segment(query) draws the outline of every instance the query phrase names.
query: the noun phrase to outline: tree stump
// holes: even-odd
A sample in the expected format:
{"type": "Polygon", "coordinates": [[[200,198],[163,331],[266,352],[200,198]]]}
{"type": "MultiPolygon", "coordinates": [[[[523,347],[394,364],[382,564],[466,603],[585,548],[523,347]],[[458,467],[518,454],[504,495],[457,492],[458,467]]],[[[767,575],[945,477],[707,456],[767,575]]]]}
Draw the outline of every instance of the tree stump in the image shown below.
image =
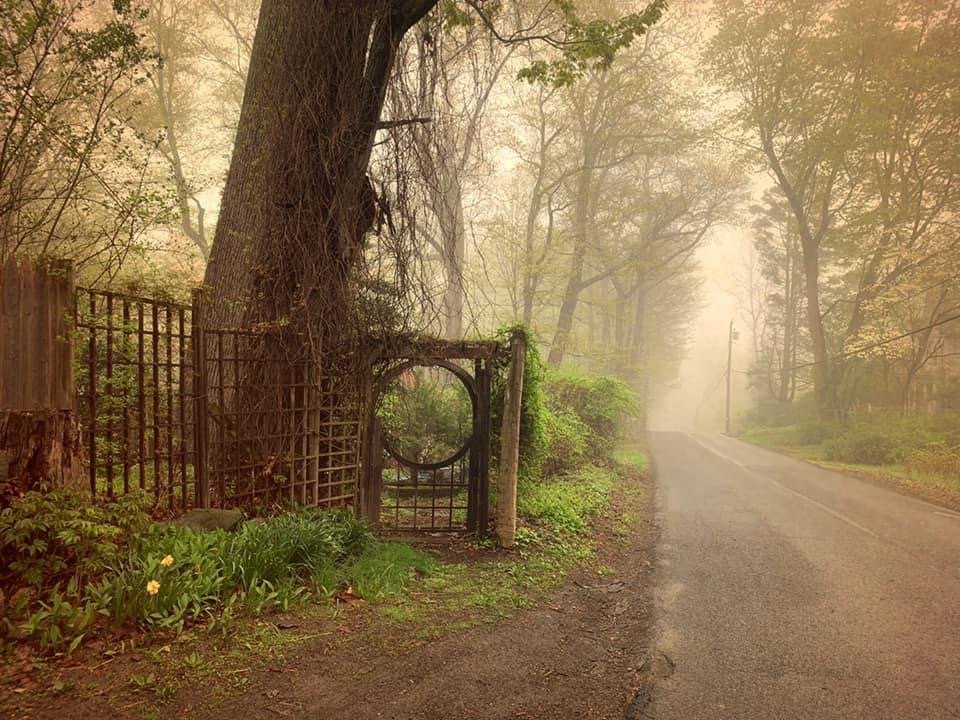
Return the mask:
{"type": "Polygon", "coordinates": [[[6,506],[12,498],[43,486],[49,488],[68,486],[82,488],[84,484],[83,455],[80,421],[72,411],[35,411],[31,412],[1,411],[0,416],[0,506],[6,506]]]}

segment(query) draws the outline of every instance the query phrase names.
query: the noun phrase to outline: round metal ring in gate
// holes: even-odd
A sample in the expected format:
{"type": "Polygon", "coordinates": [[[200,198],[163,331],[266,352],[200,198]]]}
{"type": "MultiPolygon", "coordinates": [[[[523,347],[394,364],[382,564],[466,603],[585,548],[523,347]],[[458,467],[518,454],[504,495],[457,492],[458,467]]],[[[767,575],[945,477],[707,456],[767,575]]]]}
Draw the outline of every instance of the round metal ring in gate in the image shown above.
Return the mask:
{"type": "Polygon", "coordinates": [[[463,368],[450,361],[438,359],[421,359],[407,361],[393,368],[382,376],[377,386],[376,396],[378,401],[384,394],[390,384],[406,372],[417,367],[437,367],[447,370],[460,381],[468,393],[472,405],[471,422],[471,433],[463,442],[461,447],[449,457],[436,462],[421,462],[405,457],[392,443],[387,432],[382,435],[381,442],[388,453],[397,461],[415,470],[430,471],[442,469],[453,465],[464,457],[473,447],[477,430],[478,396],[475,378],[463,368]]]}

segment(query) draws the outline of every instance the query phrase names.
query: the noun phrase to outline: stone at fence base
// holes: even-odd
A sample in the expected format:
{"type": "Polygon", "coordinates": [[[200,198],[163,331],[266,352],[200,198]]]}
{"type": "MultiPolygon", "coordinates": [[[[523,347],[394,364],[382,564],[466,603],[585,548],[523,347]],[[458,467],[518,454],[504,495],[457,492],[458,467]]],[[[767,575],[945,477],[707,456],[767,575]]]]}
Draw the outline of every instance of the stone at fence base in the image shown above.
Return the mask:
{"type": "Polygon", "coordinates": [[[228,531],[233,531],[240,525],[244,518],[242,511],[238,510],[206,509],[193,509],[174,521],[176,524],[196,530],[210,531],[220,529],[228,531]]]}
{"type": "Polygon", "coordinates": [[[12,498],[44,486],[51,488],[69,486],[83,489],[86,485],[84,472],[80,422],[74,413],[67,411],[42,411],[28,412],[0,411],[0,506],[5,505],[12,498]]]}

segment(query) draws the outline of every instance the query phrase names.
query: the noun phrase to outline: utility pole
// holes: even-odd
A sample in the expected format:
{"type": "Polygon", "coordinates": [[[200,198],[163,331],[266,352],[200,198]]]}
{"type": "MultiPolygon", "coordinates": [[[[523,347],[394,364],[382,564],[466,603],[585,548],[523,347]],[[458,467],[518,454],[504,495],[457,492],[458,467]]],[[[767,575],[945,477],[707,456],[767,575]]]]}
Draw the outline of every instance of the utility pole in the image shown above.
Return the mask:
{"type": "Polygon", "coordinates": [[[732,351],[733,343],[737,336],[734,326],[733,319],[729,323],[727,368],[726,377],[726,400],[725,423],[725,434],[730,435],[731,431],[731,391],[732,369],[732,351]]]}

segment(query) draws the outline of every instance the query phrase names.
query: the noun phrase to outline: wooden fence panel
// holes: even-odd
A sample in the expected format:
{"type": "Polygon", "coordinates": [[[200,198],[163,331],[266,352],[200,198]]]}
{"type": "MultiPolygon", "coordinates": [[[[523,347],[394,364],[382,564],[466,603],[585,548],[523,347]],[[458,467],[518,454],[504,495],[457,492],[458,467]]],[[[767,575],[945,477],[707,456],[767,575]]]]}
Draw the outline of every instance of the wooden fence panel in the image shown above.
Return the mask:
{"type": "Polygon", "coordinates": [[[0,410],[24,412],[72,410],[74,406],[74,384],[71,342],[74,293],[73,271],[69,263],[57,261],[38,263],[10,256],[0,270],[0,385],[0,410]]]}

